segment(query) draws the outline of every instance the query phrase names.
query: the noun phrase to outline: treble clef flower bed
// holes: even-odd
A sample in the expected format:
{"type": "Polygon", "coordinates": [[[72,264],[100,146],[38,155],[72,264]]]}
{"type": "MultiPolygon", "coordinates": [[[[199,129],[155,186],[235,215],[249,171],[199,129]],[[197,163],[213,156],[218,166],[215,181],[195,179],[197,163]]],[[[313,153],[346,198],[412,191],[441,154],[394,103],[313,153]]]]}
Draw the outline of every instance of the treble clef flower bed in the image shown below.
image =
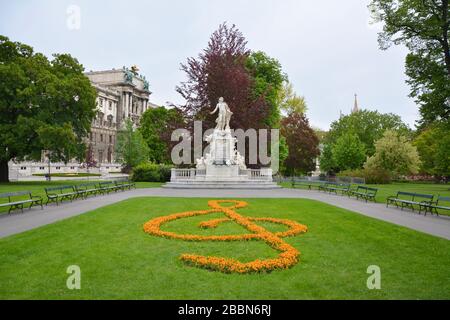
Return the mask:
{"type": "Polygon", "coordinates": [[[282,238],[296,235],[307,231],[307,227],[292,220],[271,218],[255,218],[242,216],[236,212],[236,210],[248,206],[247,202],[235,200],[210,200],[207,205],[212,209],[208,210],[189,211],[156,218],[151,220],[144,224],[144,231],[149,234],[170,239],[176,239],[188,241],[238,241],[259,240],[264,242],[274,249],[280,252],[277,258],[265,259],[257,259],[253,261],[244,263],[235,259],[211,256],[205,256],[193,254],[181,254],[180,259],[184,262],[199,267],[226,273],[238,273],[267,272],[279,269],[287,269],[293,266],[299,262],[300,252],[288,243],[284,242],[282,238]],[[221,223],[231,222],[233,221],[247,229],[250,233],[242,235],[205,236],[186,234],[179,234],[161,230],[162,225],[172,221],[184,218],[206,215],[212,213],[224,213],[226,218],[211,220],[199,223],[199,227],[204,228],[215,228],[221,223]],[[258,225],[254,222],[267,222],[279,224],[289,227],[287,231],[273,233],[258,225]],[[232,203],[232,206],[221,206],[225,203],[232,203]]]}

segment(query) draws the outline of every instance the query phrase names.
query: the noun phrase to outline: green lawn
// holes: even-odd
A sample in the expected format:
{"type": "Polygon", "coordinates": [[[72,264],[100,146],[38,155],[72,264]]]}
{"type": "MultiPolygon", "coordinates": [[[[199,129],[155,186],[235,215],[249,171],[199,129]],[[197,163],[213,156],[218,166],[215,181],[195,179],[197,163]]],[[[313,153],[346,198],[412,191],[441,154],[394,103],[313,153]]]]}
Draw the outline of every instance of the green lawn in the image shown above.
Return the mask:
{"type": "MultiPolygon", "coordinates": [[[[61,186],[81,184],[91,182],[99,182],[102,180],[68,180],[66,181],[40,181],[24,182],[20,182],[0,183],[0,193],[6,193],[20,191],[31,191],[33,195],[37,195],[42,197],[46,200],[45,193],[45,187],[61,186]]],[[[137,182],[136,185],[137,188],[145,188],[160,187],[163,183],[141,182],[137,182]]],[[[8,208],[0,208],[0,215],[8,211],[8,208]]],[[[0,199],[0,201],[5,201],[5,199],[0,199]]]]}
{"type": "MultiPolygon", "coordinates": [[[[152,236],[143,232],[143,224],[155,217],[191,210],[207,209],[207,199],[163,198],[145,198],[128,200],[34,230],[0,240],[0,299],[90,299],[329,299],[450,299],[450,241],[431,236],[360,215],[319,202],[303,199],[248,199],[249,207],[237,211],[243,215],[253,217],[268,217],[292,219],[308,226],[308,232],[284,240],[302,252],[301,261],[291,269],[269,273],[240,275],[215,272],[185,265],[177,258],[183,253],[215,255],[248,261],[275,256],[275,251],[260,241],[238,242],[189,242],[152,236]],[[71,264],[81,267],[81,290],[66,289],[67,269],[71,264]],[[369,275],[366,271],[369,265],[378,265],[381,269],[381,290],[368,290],[365,284],[369,275]]],[[[207,216],[182,219],[169,224],[164,229],[169,231],[203,235],[249,233],[235,223],[224,223],[214,230],[204,230],[197,227],[199,222],[219,217],[223,214],[215,213],[207,216]]],[[[285,227],[263,223],[268,230],[277,231],[285,227]]]]}
{"type": "MultiPolygon", "coordinates": [[[[377,196],[376,198],[377,202],[385,203],[388,196],[392,196],[396,195],[397,191],[413,192],[417,193],[426,194],[432,194],[436,196],[440,195],[445,196],[450,196],[450,185],[441,184],[423,183],[391,183],[393,184],[371,185],[367,185],[378,189],[377,196]]],[[[281,183],[282,187],[291,188],[291,183],[281,183]]],[[[356,188],[357,184],[352,187],[356,188]]],[[[304,188],[302,187],[295,187],[298,188],[304,188]]]]}

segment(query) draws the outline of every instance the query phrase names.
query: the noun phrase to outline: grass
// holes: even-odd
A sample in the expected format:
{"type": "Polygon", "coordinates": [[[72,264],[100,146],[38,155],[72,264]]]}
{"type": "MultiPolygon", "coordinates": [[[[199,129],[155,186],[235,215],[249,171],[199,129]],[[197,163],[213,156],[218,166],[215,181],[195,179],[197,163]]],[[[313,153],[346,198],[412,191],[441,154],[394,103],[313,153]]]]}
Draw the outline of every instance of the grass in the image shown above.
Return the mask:
{"type": "MultiPolygon", "coordinates": [[[[391,183],[393,184],[370,185],[366,185],[378,189],[376,200],[381,203],[386,203],[386,198],[390,196],[395,196],[398,191],[412,192],[424,194],[432,194],[436,196],[440,195],[445,196],[450,196],[450,185],[442,184],[420,183],[391,183]]],[[[282,186],[286,188],[290,188],[292,187],[290,183],[281,183],[282,186]]],[[[356,188],[357,184],[352,187],[356,188]]],[[[299,186],[295,188],[303,188],[299,186]]]]}
{"type": "MultiPolygon", "coordinates": [[[[32,195],[37,195],[42,197],[46,200],[45,187],[51,187],[73,185],[81,184],[91,182],[99,182],[103,180],[100,180],[64,180],[59,181],[42,181],[20,182],[0,183],[0,194],[5,193],[21,191],[31,191],[32,195]]],[[[163,183],[143,182],[137,182],[136,185],[137,188],[147,188],[160,187],[163,183]]],[[[0,215],[6,213],[9,209],[5,207],[0,209],[0,215]]],[[[0,199],[0,201],[4,202],[8,199],[0,199]]],[[[20,197],[16,198],[14,199],[20,199],[20,197]]]]}
{"type": "MultiPolygon", "coordinates": [[[[360,215],[319,202],[303,199],[248,199],[249,207],[239,210],[240,214],[252,217],[271,217],[292,219],[308,226],[308,233],[284,239],[302,252],[301,261],[291,269],[269,273],[243,275],[218,273],[185,265],[177,258],[183,253],[223,256],[247,261],[275,256],[274,250],[259,241],[243,242],[209,242],[197,243],[151,236],[143,232],[142,225],[152,218],[188,210],[207,209],[207,199],[163,198],[146,197],[128,200],[46,226],[0,240],[0,299],[234,299],[450,299],[450,282],[448,276],[450,261],[450,241],[431,236],[360,215]],[[376,264],[381,268],[381,290],[367,290],[367,267],[376,264]],[[81,269],[81,290],[68,290],[66,268],[71,265],[78,265],[81,269]]],[[[199,222],[220,217],[220,213],[201,217],[188,218],[170,223],[163,229],[181,233],[208,234],[240,234],[247,231],[233,223],[222,224],[215,230],[204,230],[197,227],[199,222]]],[[[264,226],[273,231],[283,229],[266,223],[264,226]]]]}

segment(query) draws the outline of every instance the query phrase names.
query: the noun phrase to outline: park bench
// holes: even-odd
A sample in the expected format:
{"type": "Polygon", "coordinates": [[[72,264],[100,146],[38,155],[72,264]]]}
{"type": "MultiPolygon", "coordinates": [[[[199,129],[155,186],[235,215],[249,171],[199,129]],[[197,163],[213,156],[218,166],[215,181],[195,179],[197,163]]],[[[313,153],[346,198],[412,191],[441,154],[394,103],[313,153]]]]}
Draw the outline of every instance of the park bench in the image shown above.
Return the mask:
{"type": "Polygon", "coordinates": [[[326,183],[320,186],[319,189],[320,190],[331,193],[333,192],[337,195],[340,191],[342,195],[348,193],[351,185],[347,183],[346,183],[326,182],[326,183]]]}
{"type": "Polygon", "coordinates": [[[375,198],[378,191],[378,189],[364,186],[358,186],[356,190],[349,190],[348,193],[349,197],[354,196],[358,199],[363,198],[367,203],[370,199],[371,200],[375,202],[375,198]]]}
{"type": "Polygon", "coordinates": [[[87,183],[75,185],[74,187],[77,194],[77,195],[82,197],[85,199],[90,195],[97,195],[100,191],[95,182],[90,182],[92,183],[87,183]]]}
{"type": "Polygon", "coordinates": [[[398,191],[396,196],[391,196],[387,198],[386,206],[394,205],[398,208],[400,206],[403,211],[403,208],[408,207],[415,211],[414,205],[419,206],[419,215],[422,209],[422,205],[431,204],[433,201],[434,196],[433,195],[413,193],[407,192],[398,191]]]}
{"type": "Polygon", "coordinates": [[[0,203],[0,207],[9,207],[8,213],[15,209],[19,209],[23,212],[24,205],[29,204],[30,210],[33,205],[40,205],[43,210],[43,202],[42,197],[38,196],[33,196],[30,191],[21,191],[17,192],[6,193],[0,194],[0,199],[8,199],[7,202],[0,203]],[[24,196],[28,196],[25,199],[24,196]]]}
{"type": "Polygon", "coordinates": [[[71,201],[78,196],[78,194],[74,188],[73,186],[61,186],[57,187],[53,187],[45,188],[45,191],[47,196],[47,200],[46,205],[51,202],[55,202],[58,206],[60,201],[61,202],[65,200],[69,200],[71,201]]]}
{"type": "Polygon", "coordinates": [[[308,187],[309,190],[312,190],[313,187],[320,188],[322,182],[320,181],[312,181],[304,179],[293,179],[292,182],[292,187],[294,188],[297,186],[303,186],[308,187]]]}
{"type": "Polygon", "coordinates": [[[136,186],[134,182],[127,180],[116,180],[115,182],[116,186],[122,190],[127,190],[125,189],[131,190],[131,188],[136,188],[136,186]]]}
{"type": "Polygon", "coordinates": [[[420,210],[424,210],[425,216],[428,211],[432,214],[433,214],[433,210],[438,216],[439,214],[438,209],[441,210],[450,210],[450,197],[444,196],[438,196],[437,201],[430,203],[421,203],[420,206],[420,210]]]}
{"type": "Polygon", "coordinates": [[[120,187],[116,185],[113,181],[106,181],[102,182],[99,182],[98,187],[99,192],[103,193],[104,194],[112,192],[116,192],[121,189],[120,187]]]}

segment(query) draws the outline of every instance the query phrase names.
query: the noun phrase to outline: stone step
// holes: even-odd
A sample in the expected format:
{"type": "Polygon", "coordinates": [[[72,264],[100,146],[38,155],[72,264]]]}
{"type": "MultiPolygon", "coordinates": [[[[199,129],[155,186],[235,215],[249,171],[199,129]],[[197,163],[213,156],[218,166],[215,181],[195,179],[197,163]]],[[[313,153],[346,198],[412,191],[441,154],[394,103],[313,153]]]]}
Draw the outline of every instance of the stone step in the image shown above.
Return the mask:
{"type": "Polygon", "coordinates": [[[252,182],[248,181],[242,182],[237,182],[233,181],[234,182],[206,182],[200,183],[202,182],[185,182],[187,183],[179,182],[170,182],[162,186],[163,188],[180,189],[277,189],[282,188],[275,183],[271,182],[252,182]]]}

